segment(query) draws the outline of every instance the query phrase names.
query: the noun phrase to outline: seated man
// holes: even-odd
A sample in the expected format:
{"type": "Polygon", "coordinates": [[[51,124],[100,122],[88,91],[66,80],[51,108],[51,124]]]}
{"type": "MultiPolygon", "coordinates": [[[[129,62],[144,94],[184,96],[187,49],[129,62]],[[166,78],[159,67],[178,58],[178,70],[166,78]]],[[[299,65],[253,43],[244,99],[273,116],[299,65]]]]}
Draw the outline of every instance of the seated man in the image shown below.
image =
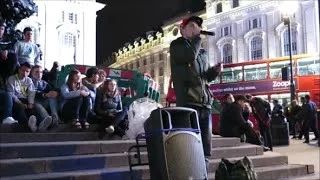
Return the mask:
{"type": "Polygon", "coordinates": [[[3,78],[0,74],[0,105],[1,103],[0,110],[0,120],[2,120],[2,124],[11,124],[19,122],[17,121],[12,117],[12,113],[13,103],[12,96],[8,93],[5,90],[5,85],[3,81],[3,78]]]}
{"type": "Polygon", "coordinates": [[[14,46],[14,50],[18,57],[18,62],[19,64],[28,63],[32,66],[36,65],[41,64],[40,54],[40,50],[38,46],[34,43],[32,41],[32,37],[33,33],[31,28],[30,27],[26,27],[23,31],[24,39],[23,41],[18,41],[14,46]]]}
{"type": "Polygon", "coordinates": [[[35,106],[34,102],[35,96],[34,86],[31,78],[28,77],[31,69],[31,65],[27,63],[22,63],[18,70],[18,74],[9,77],[7,83],[7,90],[12,96],[14,101],[13,108],[13,114],[18,117],[19,123],[25,125],[27,124],[33,133],[39,129],[39,131],[44,131],[50,126],[52,121],[51,116],[44,112],[39,109],[39,106],[35,106]],[[36,114],[37,113],[39,122],[37,121],[36,114]],[[40,126],[37,126],[37,122],[38,124],[40,126]]]}
{"type": "Polygon", "coordinates": [[[99,75],[98,73],[99,69],[95,67],[91,67],[93,68],[89,68],[86,73],[86,78],[83,78],[82,80],[82,84],[88,88],[90,92],[90,100],[91,98],[90,105],[90,111],[91,115],[92,115],[94,107],[96,96],[96,89],[104,82],[102,81],[98,81],[99,79],[99,75]]]}
{"type": "Polygon", "coordinates": [[[39,104],[46,108],[42,111],[46,111],[45,109],[46,109],[50,109],[52,120],[52,125],[57,125],[59,120],[57,109],[58,107],[58,103],[57,99],[58,95],[58,92],[54,91],[53,89],[46,81],[42,80],[43,70],[41,66],[37,65],[36,65],[32,67],[31,72],[32,80],[35,87],[36,94],[35,95],[35,100],[36,104],[39,104]]]}
{"type": "MultiPolygon", "coordinates": [[[[245,103],[247,100],[245,96],[240,95],[235,98],[235,102],[231,103],[230,105],[223,109],[222,114],[220,121],[220,135],[224,137],[239,137],[243,134],[245,134],[248,143],[259,145],[263,145],[260,139],[251,126],[248,122],[246,122],[243,116],[243,108],[245,107],[245,103]]],[[[264,147],[265,151],[269,149],[264,147]]]]}

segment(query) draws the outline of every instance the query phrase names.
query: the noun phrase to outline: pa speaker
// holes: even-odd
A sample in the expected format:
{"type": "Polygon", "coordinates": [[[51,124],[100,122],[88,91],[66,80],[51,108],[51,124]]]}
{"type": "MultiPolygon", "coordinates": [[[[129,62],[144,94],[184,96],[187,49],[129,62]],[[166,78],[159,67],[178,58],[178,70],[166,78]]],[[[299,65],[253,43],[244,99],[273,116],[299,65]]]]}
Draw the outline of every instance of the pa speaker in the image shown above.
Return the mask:
{"type": "Polygon", "coordinates": [[[189,108],[177,107],[168,107],[170,108],[155,109],[151,114],[144,124],[145,131],[150,171],[150,178],[153,180],[168,180],[207,179],[207,174],[206,167],[202,143],[197,113],[195,110],[189,108]]]}
{"type": "Polygon", "coordinates": [[[289,79],[289,68],[287,67],[283,67],[282,69],[281,67],[282,80],[284,81],[288,81],[289,79]]]}

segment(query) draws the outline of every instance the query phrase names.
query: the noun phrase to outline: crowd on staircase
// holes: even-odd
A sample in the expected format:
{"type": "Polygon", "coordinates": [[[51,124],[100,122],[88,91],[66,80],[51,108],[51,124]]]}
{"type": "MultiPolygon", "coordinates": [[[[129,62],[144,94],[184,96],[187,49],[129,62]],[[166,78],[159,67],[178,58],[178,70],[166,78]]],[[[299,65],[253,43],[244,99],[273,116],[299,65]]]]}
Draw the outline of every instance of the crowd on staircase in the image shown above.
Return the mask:
{"type": "MultiPolygon", "coordinates": [[[[71,123],[77,128],[88,129],[90,125],[88,121],[101,124],[101,131],[112,134],[114,133],[125,138],[125,130],[127,126],[125,119],[127,115],[127,109],[121,105],[121,96],[118,90],[116,81],[106,77],[106,72],[95,67],[88,68],[85,79],[77,69],[70,72],[66,81],[61,87],[55,87],[56,83],[59,66],[58,62],[54,62],[52,69],[48,72],[41,67],[41,52],[38,46],[31,41],[32,33],[32,28],[26,27],[23,32],[24,36],[24,40],[16,43],[12,49],[0,51],[0,65],[1,69],[0,78],[0,118],[3,124],[11,124],[18,123],[29,128],[33,132],[37,131],[42,132],[63,122],[67,123],[71,123]]],[[[6,23],[0,22],[0,42],[5,38],[6,23]]]]}

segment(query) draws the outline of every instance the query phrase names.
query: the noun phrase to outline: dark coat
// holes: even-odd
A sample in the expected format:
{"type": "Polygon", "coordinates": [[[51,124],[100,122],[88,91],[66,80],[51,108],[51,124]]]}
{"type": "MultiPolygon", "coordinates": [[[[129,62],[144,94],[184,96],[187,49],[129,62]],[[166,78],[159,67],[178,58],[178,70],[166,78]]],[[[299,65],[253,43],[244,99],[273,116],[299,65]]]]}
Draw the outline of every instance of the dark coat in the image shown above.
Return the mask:
{"type": "Polygon", "coordinates": [[[123,110],[122,107],[121,97],[120,93],[117,92],[113,95],[115,96],[104,95],[101,89],[100,88],[97,92],[97,94],[95,104],[95,113],[96,111],[97,115],[104,116],[108,115],[110,112],[114,112],[115,113],[120,112],[123,110]]]}
{"type": "Polygon", "coordinates": [[[268,126],[270,126],[271,114],[271,108],[269,102],[268,102],[263,99],[258,97],[254,97],[250,102],[250,106],[252,107],[252,112],[256,120],[258,121],[259,125],[268,126]]]}
{"type": "Polygon", "coordinates": [[[244,126],[246,123],[246,121],[243,116],[243,110],[241,106],[237,103],[235,102],[230,104],[223,109],[222,114],[220,121],[220,134],[221,136],[230,137],[234,137],[232,136],[238,137],[241,135],[240,130],[240,128],[244,126]]]}
{"type": "Polygon", "coordinates": [[[188,40],[182,37],[175,40],[170,44],[171,70],[173,83],[176,96],[176,105],[179,106],[193,105],[202,107],[206,107],[210,109],[213,101],[213,96],[210,91],[208,83],[214,80],[219,74],[214,67],[209,67],[208,57],[206,51],[201,48],[201,38],[198,36],[191,40],[188,40]]]}

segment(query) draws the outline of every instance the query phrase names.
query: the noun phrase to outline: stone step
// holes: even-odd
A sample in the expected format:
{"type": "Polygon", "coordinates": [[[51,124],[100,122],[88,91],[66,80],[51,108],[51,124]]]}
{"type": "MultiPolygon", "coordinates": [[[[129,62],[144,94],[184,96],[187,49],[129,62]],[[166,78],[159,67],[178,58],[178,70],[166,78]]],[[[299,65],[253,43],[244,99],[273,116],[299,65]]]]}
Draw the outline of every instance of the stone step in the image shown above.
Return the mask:
{"type": "Polygon", "coordinates": [[[84,141],[99,140],[98,133],[96,132],[54,132],[56,133],[50,132],[46,132],[48,133],[0,133],[1,139],[0,138],[0,143],[13,143],[34,142],[53,142],[72,141],[84,141]]]}
{"type": "MultiPolygon", "coordinates": [[[[59,124],[58,126],[54,127],[48,129],[48,132],[96,132],[98,129],[99,125],[97,124],[91,124],[89,129],[79,129],[74,126],[75,125],[69,124],[59,124]]],[[[31,133],[30,129],[28,127],[20,125],[21,124],[10,124],[12,125],[5,124],[1,124],[0,127],[0,133],[18,133],[29,132],[31,133]]]]}
{"type": "MultiPolygon", "coordinates": [[[[256,171],[256,172],[259,180],[274,180],[286,178],[291,180],[293,177],[298,176],[303,176],[314,173],[313,168],[314,168],[313,165],[294,165],[288,164],[286,165],[278,165],[263,167],[258,167],[253,169],[256,171]]],[[[215,173],[209,173],[208,178],[210,180],[214,180],[215,178],[215,173]]]]}
{"type": "MultiPolygon", "coordinates": [[[[45,142],[23,143],[4,143],[0,144],[0,159],[26,158],[48,157],[59,156],[81,155],[88,154],[100,154],[115,153],[124,152],[128,151],[129,147],[135,145],[135,141],[131,140],[109,140],[107,141],[79,141],[57,142],[45,142]]],[[[212,138],[213,149],[221,147],[220,149],[215,150],[225,154],[226,148],[222,147],[231,147],[231,151],[234,155],[238,151],[234,148],[237,147],[241,144],[239,138],[224,138],[222,137],[218,138],[212,138]]],[[[255,146],[250,146],[252,147],[247,147],[248,153],[247,155],[258,154],[256,151],[260,151],[259,147],[255,146]]],[[[242,147],[238,150],[245,154],[246,147],[242,147]]],[[[143,150],[146,151],[145,147],[143,150]]]]}
{"type": "MultiPolygon", "coordinates": [[[[84,155],[65,156],[57,157],[32,158],[20,159],[12,159],[0,160],[0,174],[3,176],[12,176],[32,174],[42,173],[57,172],[62,172],[80,170],[98,169],[105,168],[111,168],[115,167],[128,166],[128,158],[127,153],[114,153],[112,154],[84,155]]],[[[259,167],[271,165],[276,165],[289,163],[287,156],[280,155],[276,153],[266,153],[265,155],[247,156],[253,161],[254,167],[259,167]]],[[[214,172],[218,166],[220,159],[210,159],[210,171],[214,172]]],[[[148,162],[147,153],[143,151],[142,156],[142,162],[148,162]]],[[[243,158],[241,156],[236,158],[229,158],[230,160],[235,161],[243,158]]],[[[133,157],[133,163],[137,163],[133,157]]]]}
{"type": "MultiPolygon", "coordinates": [[[[99,138],[99,133],[97,132],[47,132],[43,133],[0,133],[0,144],[3,143],[16,143],[37,142],[55,142],[76,141],[83,141],[104,140],[121,140],[120,136],[114,135],[105,135],[103,139],[99,138]]],[[[218,140],[214,142],[213,146],[218,147],[225,146],[223,147],[231,146],[235,146],[240,144],[240,139],[238,138],[229,138],[228,142],[222,141],[223,140],[218,140]]],[[[212,137],[217,139],[220,138],[224,138],[222,137],[217,135],[213,135],[212,137]]]]}
{"type": "Polygon", "coordinates": [[[310,174],[303,176],[293,177],[281,179],[284,180],[290,180],[288,179],[293,180],[320,180],[320,174],[318,173],[314,173],[316,174],[310,174]]]}
{"type": "MultiPolygon", "coordinates": [[[[65,172],[43,173],[31,175],[27,175],[6,177],[0,178],[3,180],[45,180],[49,179],[62,180],[72,180],[89,179],[93,180],[100,179],[105,179],[130,180],[130,172],[128,167],[116,167],[118,168],[99,169],[91,170],[73,171],[65,172]]],[[[255,170],[257,174],[259,180],[270,180],[270,179],[274,180],[283,178],[287,178],[297,176],[301,176],[313,173],[308,171],[312,166],[306,165],[289,165],[285,164],[281,165],[262,167],[256,167],[255,170]]],[[[141,166],[135,168],[133,172],[134,179],[146,179],[144,180],[150,179],[148,166],[141,166]]],[[[209,179],[215,179],[215,174],[210,172],[209,179]]]]}

